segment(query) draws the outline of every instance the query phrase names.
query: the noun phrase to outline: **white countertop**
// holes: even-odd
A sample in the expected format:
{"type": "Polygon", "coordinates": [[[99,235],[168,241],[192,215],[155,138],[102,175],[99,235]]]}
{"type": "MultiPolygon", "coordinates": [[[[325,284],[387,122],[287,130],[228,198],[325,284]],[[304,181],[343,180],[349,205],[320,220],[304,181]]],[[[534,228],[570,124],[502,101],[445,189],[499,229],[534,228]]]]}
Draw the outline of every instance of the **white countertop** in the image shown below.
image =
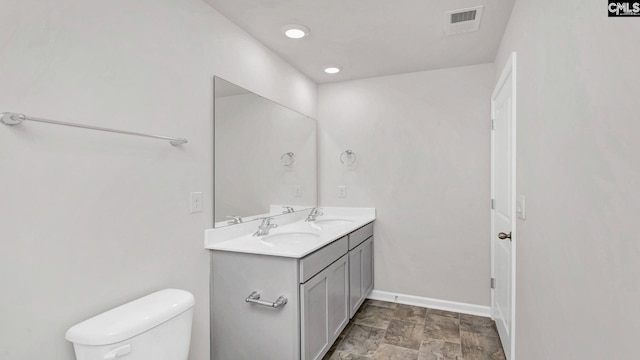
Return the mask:
{"type": "Polygon", "coordinates": [[[252,235],[257,229],[257,222],[250,227],[246,225],[242,227],[227,227],[219,229],[205,230],[205,248],[218,251],[227,251],[296,258],[301,258],[342,237],[375,220],[375,209],[369,208],[337,208],[321,207],[324,215],[318,217],[317,220],[329,220],[334,219],[349,220],[344,224],[319,225],[312,222],[304,222],[307,213],[301,214],[295,213],[290,216],[277,217],[272,222],[279,226],[270,231],[269,236],[284,233],[310,233],[317,234],[317,237],[302,239],[298,241],[265,241],[263,236],[257,237],[252,235]]]}

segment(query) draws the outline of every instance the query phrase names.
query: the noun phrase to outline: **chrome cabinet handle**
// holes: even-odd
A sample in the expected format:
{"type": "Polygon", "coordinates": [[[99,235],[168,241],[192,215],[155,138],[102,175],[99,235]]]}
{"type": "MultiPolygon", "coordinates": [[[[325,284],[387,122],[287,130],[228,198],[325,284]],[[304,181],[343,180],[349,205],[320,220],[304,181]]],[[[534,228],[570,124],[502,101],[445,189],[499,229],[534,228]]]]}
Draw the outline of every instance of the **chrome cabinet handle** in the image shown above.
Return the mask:
{"type": "Polygon", "coordinates": [[[281,307],[287,304],[288,300],[285,296],[279,296],[276,300],[275,302],[271,302],[260,300],[259,300],[261,296],[259,292],[255,291],[254,291],[244,300],[249,303],[253,303],[264,306],[275,308],[281,307]]]}
{"type": "Polygon", "coordinates": [[[502,232],[501,231],[498,235],[498,238],[502,240],[507,239],[511,239],[511,232],[507,233],[509,234],[502,232]]]}

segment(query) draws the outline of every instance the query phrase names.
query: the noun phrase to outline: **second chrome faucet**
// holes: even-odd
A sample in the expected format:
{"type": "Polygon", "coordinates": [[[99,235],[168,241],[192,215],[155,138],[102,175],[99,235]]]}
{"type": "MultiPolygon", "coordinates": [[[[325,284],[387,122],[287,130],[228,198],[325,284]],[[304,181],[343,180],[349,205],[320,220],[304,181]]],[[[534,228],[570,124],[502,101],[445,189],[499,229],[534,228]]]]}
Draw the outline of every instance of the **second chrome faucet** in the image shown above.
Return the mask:
{"type": "Polygon", "coordinates": [[[321,209],[317,207],[315,208],[313,208],[305,220],[305,221],[310,222],[315,221],[317,217],[323,215],[323,213],[321,209]]]}
{"type": "Polygon", "coordinates": [[[269,234],[269,231],[273,228],[275,228],[279,225],[275,224],[271,224],[271,220],[273,220],[273,218],[269,217],[264,217],[266,218],[262,218],[262,221],[258,228],[258,230],[252,235],[255,236],[264,236],[269,234]]]}

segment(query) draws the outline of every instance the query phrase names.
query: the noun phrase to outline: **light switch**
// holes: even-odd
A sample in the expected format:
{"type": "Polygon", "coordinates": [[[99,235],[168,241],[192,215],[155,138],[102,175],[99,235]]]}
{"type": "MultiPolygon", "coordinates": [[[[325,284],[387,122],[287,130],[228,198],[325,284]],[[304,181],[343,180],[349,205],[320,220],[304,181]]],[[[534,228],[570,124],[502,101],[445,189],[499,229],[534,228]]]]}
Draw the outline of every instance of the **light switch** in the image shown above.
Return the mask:
{"type": "Polygon", "coordinates": [[[203,199],[202,192],[194,192],[190,193],[190,213],[194,213],[203,211],[202,210],[202,203],[203,199]]]}
{"type": "Polygon", "coordinates": [[[525,200],[526,200],[524,195],[519,195],[517,196],[516,205],[516,217],[522,220],[525,220],[525,200]]]}

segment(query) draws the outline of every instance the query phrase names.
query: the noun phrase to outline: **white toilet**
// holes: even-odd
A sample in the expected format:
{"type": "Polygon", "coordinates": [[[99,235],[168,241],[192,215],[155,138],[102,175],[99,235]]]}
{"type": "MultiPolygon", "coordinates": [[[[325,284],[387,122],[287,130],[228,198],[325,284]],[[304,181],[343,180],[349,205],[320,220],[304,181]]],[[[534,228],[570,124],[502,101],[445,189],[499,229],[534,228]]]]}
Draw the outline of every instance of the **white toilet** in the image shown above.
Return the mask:
{"type": "Polygon", "coordinates": [[[186,291],[174,289],[165,289],[130,302],[98,315],[71,327],[66,333],[65,338],[73,343],[77,360],[113,360],[117,359],[130,360],[186,360],[188,356],[191,332],[194,298],[192,294],[186,291]]]}

